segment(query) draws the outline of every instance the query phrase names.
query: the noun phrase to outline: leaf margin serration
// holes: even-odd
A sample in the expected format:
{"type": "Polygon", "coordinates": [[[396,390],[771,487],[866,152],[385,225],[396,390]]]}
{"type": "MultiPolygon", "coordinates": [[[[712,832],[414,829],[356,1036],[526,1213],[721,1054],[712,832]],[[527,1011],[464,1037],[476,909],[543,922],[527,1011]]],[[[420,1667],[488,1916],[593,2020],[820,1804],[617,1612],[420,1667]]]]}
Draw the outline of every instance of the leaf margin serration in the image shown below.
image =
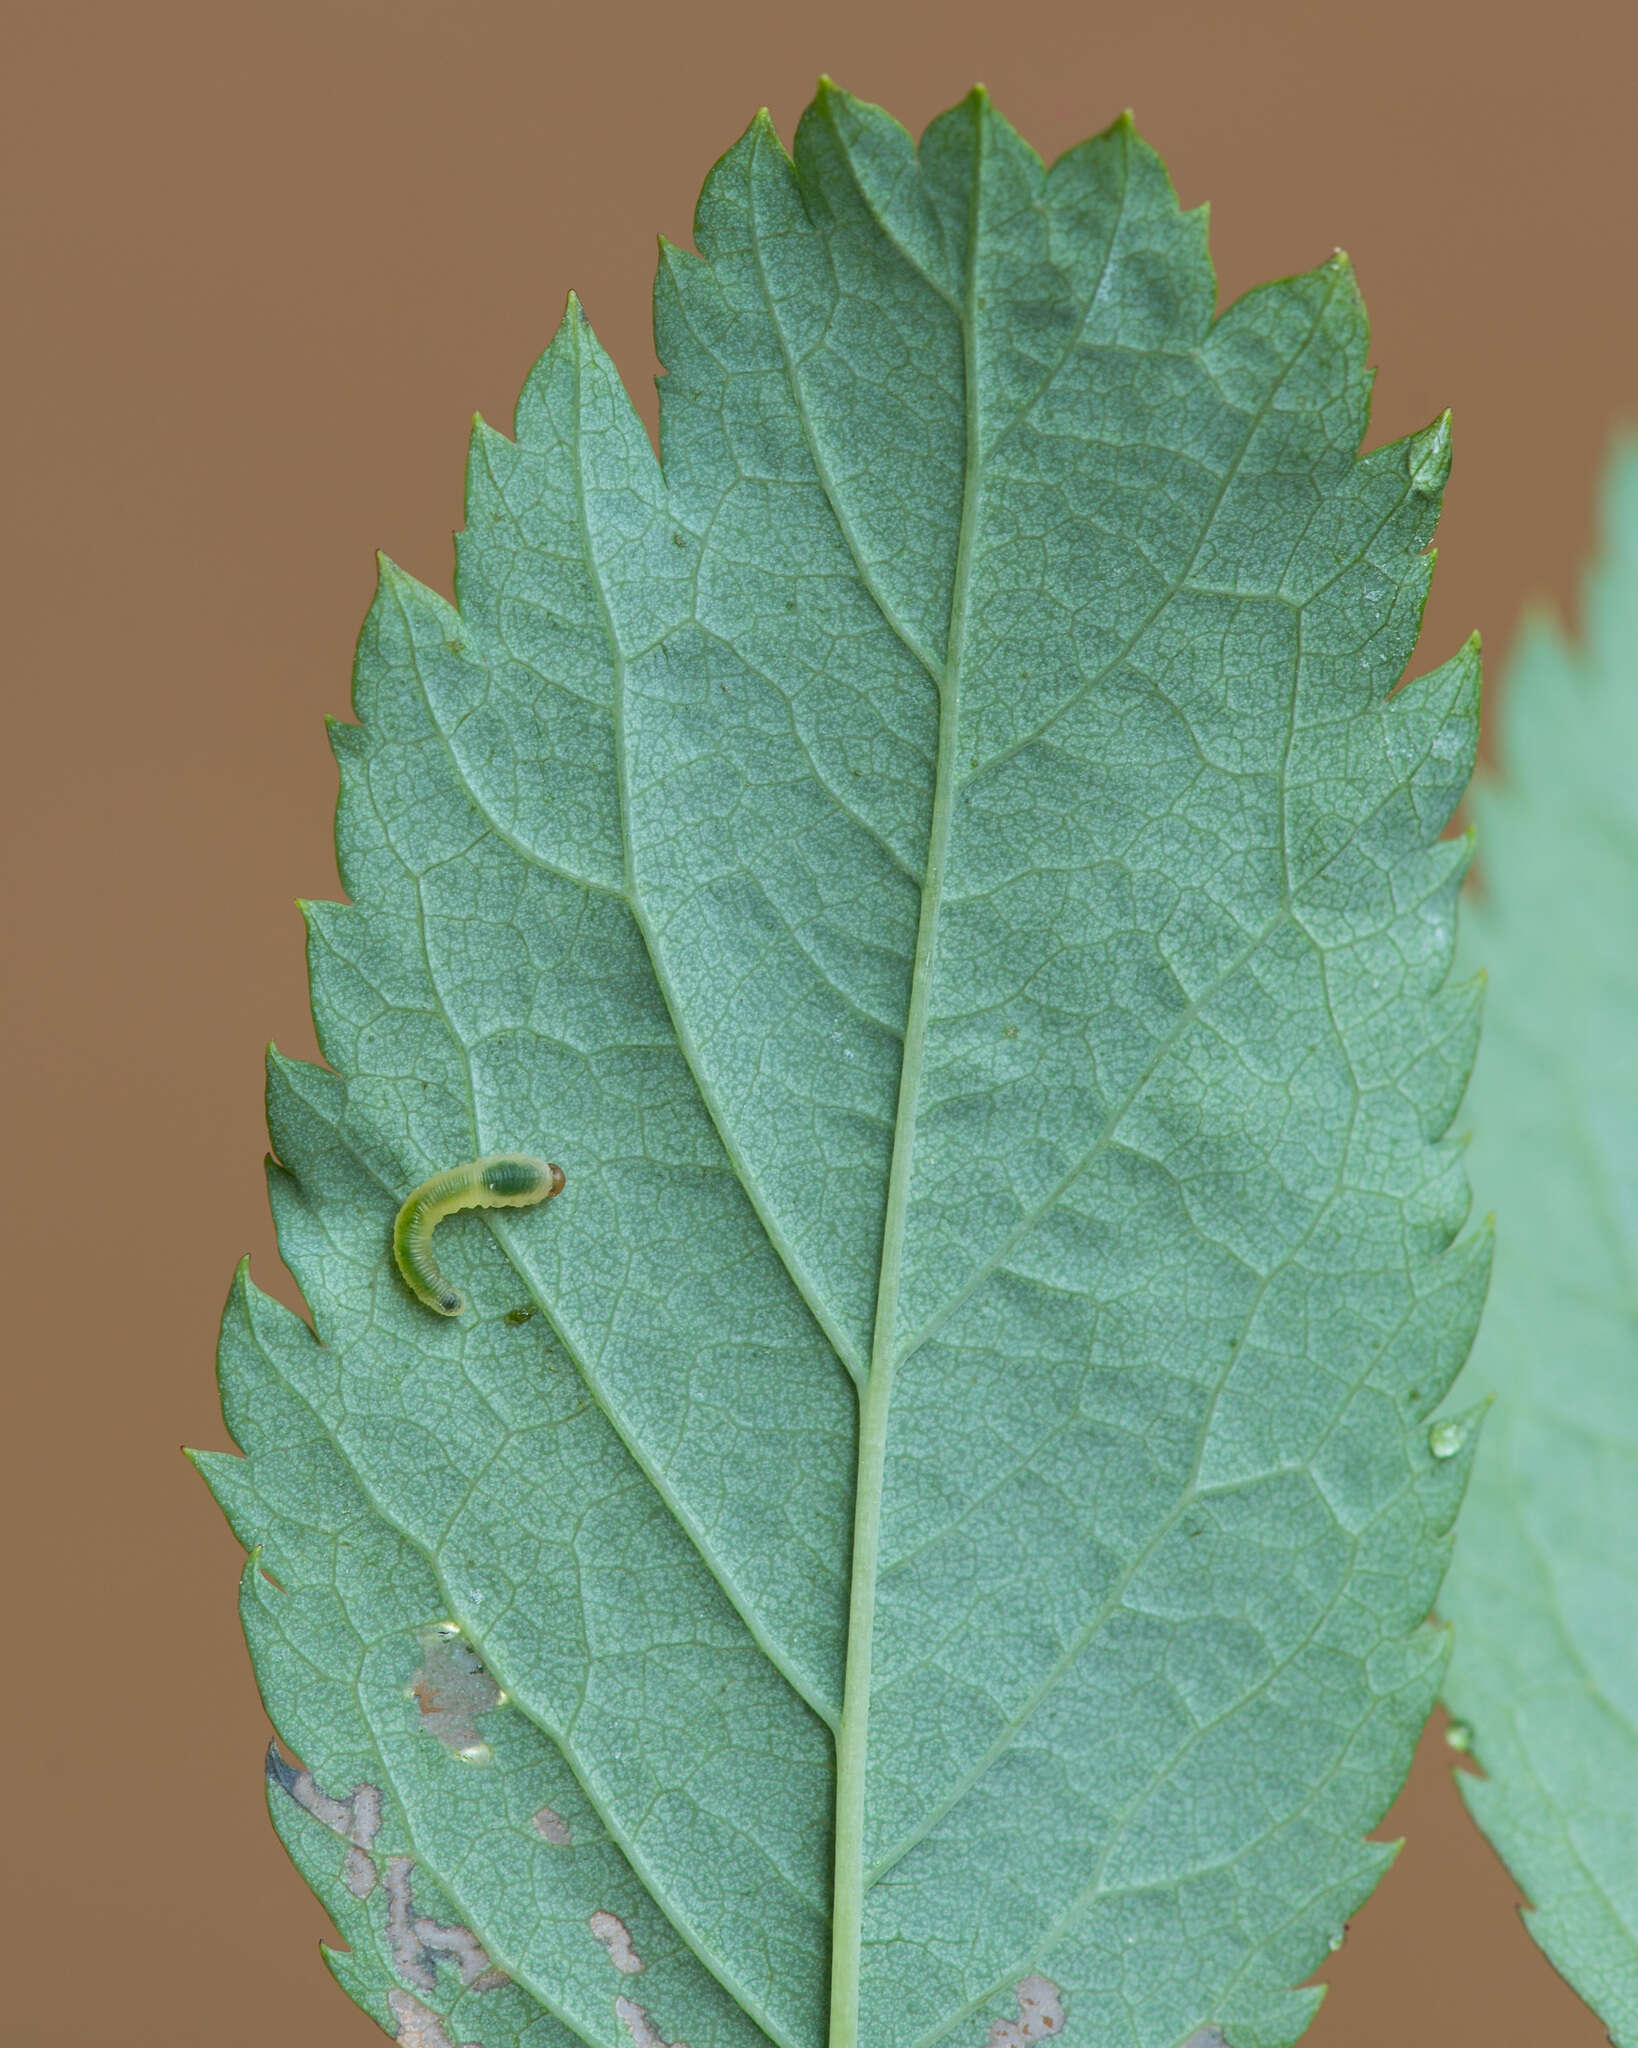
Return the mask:
{"type": "MultiPolygon", "coordinates": [[[[1459,1461],[1456,1465],[1450,1466],[1443,1471],[1438,1476],[1443,1483],[1445,1491],[1454,1492],[1459,1492],[1459,1484],[1461,1469],[1459,1461]]],[[[1434,436],[1433,444],[1436,451],[1438,445],[1436,429],[1429,429],[1425,436],[1411,437],[1412,441],[1420,443],[1427,443],[1429,436],[1434,436]]],[[[1414,456],[1407,456],[1407,461],[1414,461],[1423,459],[1419,453],[1414,456]]],[[[1420,613],[1420,601],[1414,606],[1418,614],[1420,613]]],[[[1407,692],[1415,689],[1416,685],[1407,685],[1407,692]]],[[[1374,1861],[1379,1867],[1381,1859],[1366,1859],[1369,1861],[1374,1861]]],[[[1425,599],[1425,583],[1423,587],[1422,595],[1425,599]]],[[[1400,444],[1409,448],[1411,444],[1408,442],[1405,444],[1400,444]]],[[[341,735],[338,731],[338,742],[341,742],[341,735]]],[[[1372,1871],[1372,1881],[1374,1881],[1375,1870],[1372,1871]]],[[[576,318],[577,316],[571,314],[571,318],[576,318]]],[[[338,751],[342,750],[341,746],[338,746],[338,751]]],[[[343,741],[342,746],[348,744],[343,741]]],[[[1452,1498],[1452,1512],[1454,1503],[1452,1498]]],[[[1386,1799],[1381,1802],[1385,1805],[1386,1799]]],[[[1368,1882],[1365,1888],[1369,1888],[1368,1882]]],[[[476,458],[476,448],[475,450],[475,460],[476,458]]],[[[578,332],[578,328],[574,331],[578,332]]]]}
{"type": "Polygon", "coordinates": [[[1485,851],[1468,906],[1462,954],[1490,978],[1488,1055],[1476,1071],[1464,1114],[1474,1127],[1473,1178],[1501,1215],[1496,1281],[1469,1371],[1491,1409],[1441,1610],[1454,1627],[1455,1650],[1443,1690],[1454,1742],[1478,1768],[1455,1772],[1466,1808],[1525,1894],[1520,1916],[1538,1946],[1624,2048],[1638,2042],[1638,1902],[1630,1843],[1638,1823],[1638,1680],[1611,1660],[1604,1605],[1632,1626],[1634,1525],[1622,1502],[1638,1480],[1632,1444],[1634,1218],[1627,1216],[1624,1260],[1616,1187],[1638,1162],[1638,1095],[1629,1051],[1638,986],[1629,966],[1638,936],[1638,813],[1630,796],[1638,743],[1638,620],[1629,595],[1638,548],[1638,437],[1617,433],[1603,461],[1594,544],[1574,625],[1539,604],[1525,613],[1503,677],[1495,761],[1480,771],[1472,797],[1485,851]],[[1596,1109],[1605,1113],[1607,1157],[1596,1160],[1596,1109]],[[1594,1594],[1596,1572],[1620,1573],[1627,1579],[1594,1594]]]}

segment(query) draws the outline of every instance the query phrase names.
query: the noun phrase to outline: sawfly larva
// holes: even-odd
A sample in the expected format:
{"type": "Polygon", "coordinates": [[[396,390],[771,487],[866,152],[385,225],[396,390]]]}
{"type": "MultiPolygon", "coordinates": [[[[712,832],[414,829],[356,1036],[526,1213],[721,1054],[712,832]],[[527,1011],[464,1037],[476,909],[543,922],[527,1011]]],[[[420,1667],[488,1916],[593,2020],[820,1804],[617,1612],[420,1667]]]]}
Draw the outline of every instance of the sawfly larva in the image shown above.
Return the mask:
{"type": "Polygon", "coordinates": [[[530,1206],[556,1195],[564,1185],[564,1174],[557,1165],[523,1153],[490,1155],[441,1171],[417,1187],[400,1206],[393,1228],[393,1254],[406,1284],[423,1304],[444,1316],[458,1316],[466,1305],[465,1296],[444,1277],[432,1254],[432,1235],[440,1220],[453,1212],[469,1208],[530,1206]]]}

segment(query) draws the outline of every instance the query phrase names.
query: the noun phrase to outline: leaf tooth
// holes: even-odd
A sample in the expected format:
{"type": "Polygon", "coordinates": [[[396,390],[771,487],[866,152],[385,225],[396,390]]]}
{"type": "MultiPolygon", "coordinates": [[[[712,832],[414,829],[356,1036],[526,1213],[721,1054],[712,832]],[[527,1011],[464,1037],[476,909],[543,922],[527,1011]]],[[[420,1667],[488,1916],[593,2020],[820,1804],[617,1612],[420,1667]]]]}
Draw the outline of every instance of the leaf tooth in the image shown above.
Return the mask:
{"type": "Polygon", "coordinates": [[[1442,1558],[1448,1563],[1457,1516],[1468,1486],[1483,1427],[1492,1401],[1488,1398],[1452,1415],[1418,1425],[1412,1441],[1419,1468],[1417,1490],[1435,1536],[1440,1540],[1442,1558]]]}
{"type": "Polygon", "coordinates": [[[1494,1250],[1494,1222],[1488,1217],[1475,1228],[1455,1236],[1419,1275],[1416,1299],[1403,1327],[1385,1347],[1371,1374],[1372,1382],[1390,1391],[1403,1412],[1409,1430],[1425,1429],[1428,1418],[1443,1400],[1464,1364],[1484,1305],[1494,1250]]]}
{"type": "Polygon", "coordinates": [[[1436,499],[1442,494],[1450,472],[1452,449],[1451,412],[1447,407],[1428,427],[1409,437],[1406,447],[1408,473],[1413,488],[1422,495],[1436,499]]]}

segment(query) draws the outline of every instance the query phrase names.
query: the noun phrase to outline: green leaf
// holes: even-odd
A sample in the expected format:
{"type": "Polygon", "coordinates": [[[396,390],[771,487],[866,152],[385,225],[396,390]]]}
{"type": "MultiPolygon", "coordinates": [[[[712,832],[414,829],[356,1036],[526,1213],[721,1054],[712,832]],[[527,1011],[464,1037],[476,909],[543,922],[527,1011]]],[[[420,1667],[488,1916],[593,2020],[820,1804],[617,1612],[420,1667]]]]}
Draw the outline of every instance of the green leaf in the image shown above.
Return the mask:
{"type": "Polygon", "coordinates": [[[1471,1065],[1477,996],[1447,985],[1464,845],[1440,840],[1472,761],[1476,651],[1399,690],[1426,594],[1448,423],[1364,457],[1366,322],[1345,260],[1252,294],[1217,319],[1204,229],[1125,121],[1047,170],[976,92],[922,139],[826,84],[786,156],[764,118],[715,167],[698,208],[697,255],[665,249],[657,288],[664,468],[575,306],[527,383],[512,438],[476,427],[454,608],[388,564],[357,655],[356,726],[337,726],[343,905],[310,909],[313,1006],[328,1070],[271,1059],[274,1210],[317,1334],[243,1283],[225,1324],[223,1395],[247,1462],[205,1461],[247,1546],[246,1621],[274,1723],[309,1773],[284,1765],[274,1801],[354,1946],[346,1981],[379,2017],[407,1939],[381,1884],[343,1899],[348,1856],[398,1857],[511,1987],[463,1987],[447,1940],[409,1989],[452,2038],[515,2039],[532,2000],[542,2043],[1008,2048],[1061,2033],[1070,2048],[1274,2047],[1299,2035],[1320,1995],[1299,1990],[1392,1854],[1362,1839],[1396,1791],[1440,1678],[1444,1637],[1428,1623],[1467,1459],[1433,1457],[1425,1431],[1468,1347],[1486,1273],[1448,1125],[1471,1065]],[[395,1205],[434,1170],[513,1147],[554,1158],[567,1185],[542,1207],[452,1218],[437,1242],[470,1310],[447,1321],[410,1297],[388,1253],[395,1205]],[[350,1838],[359,1786],[380,1798],[380,1846],[350,1838]]]}
{"type": "Polygon", "coordinates": [[[1459,1779],[1469,1806],[1533,1905],[1525,1923],[1551,1960],[1598,2012],[1622,2048],[1638,2041],[1638,1053],[1638,444],[1614,453],[1605,490],[1603,555],[1587,585],[1579,646],[1540,616],[1528,623],[1502,695],[1501,769],[1478,793],[1484,880],[1464,945],[1492,974],[1486,1047],[1469,1101],[1475,1186],[1502,1218],[1494,1290],[1473,1362],[1478,1389],[1495,1396],[1442,1609],[1457,1631],[1445,1697],[1486,1776],[1459,1779]]]}

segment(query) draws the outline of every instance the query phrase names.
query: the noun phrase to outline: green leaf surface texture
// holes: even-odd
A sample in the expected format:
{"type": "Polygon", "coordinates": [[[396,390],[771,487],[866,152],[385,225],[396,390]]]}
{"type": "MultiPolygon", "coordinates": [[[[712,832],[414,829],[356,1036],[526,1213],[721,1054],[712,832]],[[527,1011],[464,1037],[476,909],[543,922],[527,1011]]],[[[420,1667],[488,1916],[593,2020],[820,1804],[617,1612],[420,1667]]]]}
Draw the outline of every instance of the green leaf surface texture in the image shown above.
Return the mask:
{"type": "Polygon", "coordinates": [[[1620,2048],[1638,2048],[1638,441],[1614,453],[1604,492],[1602,556],[1585,586],[1581,637],[1573,643],[1544,615],[1528,621],[1503,689],[1499,772],[1477,790],[1483,878],[1462,947],[1490,973],[1486,1042],[1467,1106],[1475,1187],[1500,1218],[1494,1287],[1473,1359],[1475,1391],[1494,1396],[1441,1612],[1456,1625],[1446,1699],[1485,1776],[1460,1776],[1467,1803],[1533,1905],[1525,1922],[1549,1958],[1602,2017],[1620,2048]]]}
{"type": "Polygon", "coordinates": [[[356,656],[356,724],[336,725],[343,904],[309,907],[313,1007],[327,1069],[271,1057],[272,1201],[312,1329],[240,1279],[223,1326],[223,1398],[243,1458],[202,1463],[249,1550],[243,1613],[275,1726],[274,1811],[352,1948],[337,1974],[402,2041],[608,2048],[1010,2048],[1059,2036],[1071,2048],[1274,2048],[1299,2036],[1319,1999],[1307,1979],[1392,1855],[1364,1838],[1400,1784],[1444,1666],[1434,1607],[1468,1456],[1434,1457],[1427,1425],[1467,1352],[1487,1272],[1450,1126],[1474,1053],[1477,992],[1449,982],[1465,844],[1440,837],[1471,771],[1479,678],[1474,648],[1401,688],[1427,590],[1449,423],[1365,455],[1367,322],[1345,259],[1250,294],[1217,318],[1205,227],[1125,120],[1047,169],[977,92],[922,137],[825,84],[787,154],[764,116],[711,171],[690,252],[664,247],[656,287],[663,463],[573,302],[504,434],[477,424],[453,606],[387,563],[356,656]],[[430,1173],[504,1149],[546,1155],[567,1175],[554,1201],[441,1224],[438,1255],[472,1305],[447,1321],[410,1297],[388,1254],[395,1206],[430,1173]]]}

